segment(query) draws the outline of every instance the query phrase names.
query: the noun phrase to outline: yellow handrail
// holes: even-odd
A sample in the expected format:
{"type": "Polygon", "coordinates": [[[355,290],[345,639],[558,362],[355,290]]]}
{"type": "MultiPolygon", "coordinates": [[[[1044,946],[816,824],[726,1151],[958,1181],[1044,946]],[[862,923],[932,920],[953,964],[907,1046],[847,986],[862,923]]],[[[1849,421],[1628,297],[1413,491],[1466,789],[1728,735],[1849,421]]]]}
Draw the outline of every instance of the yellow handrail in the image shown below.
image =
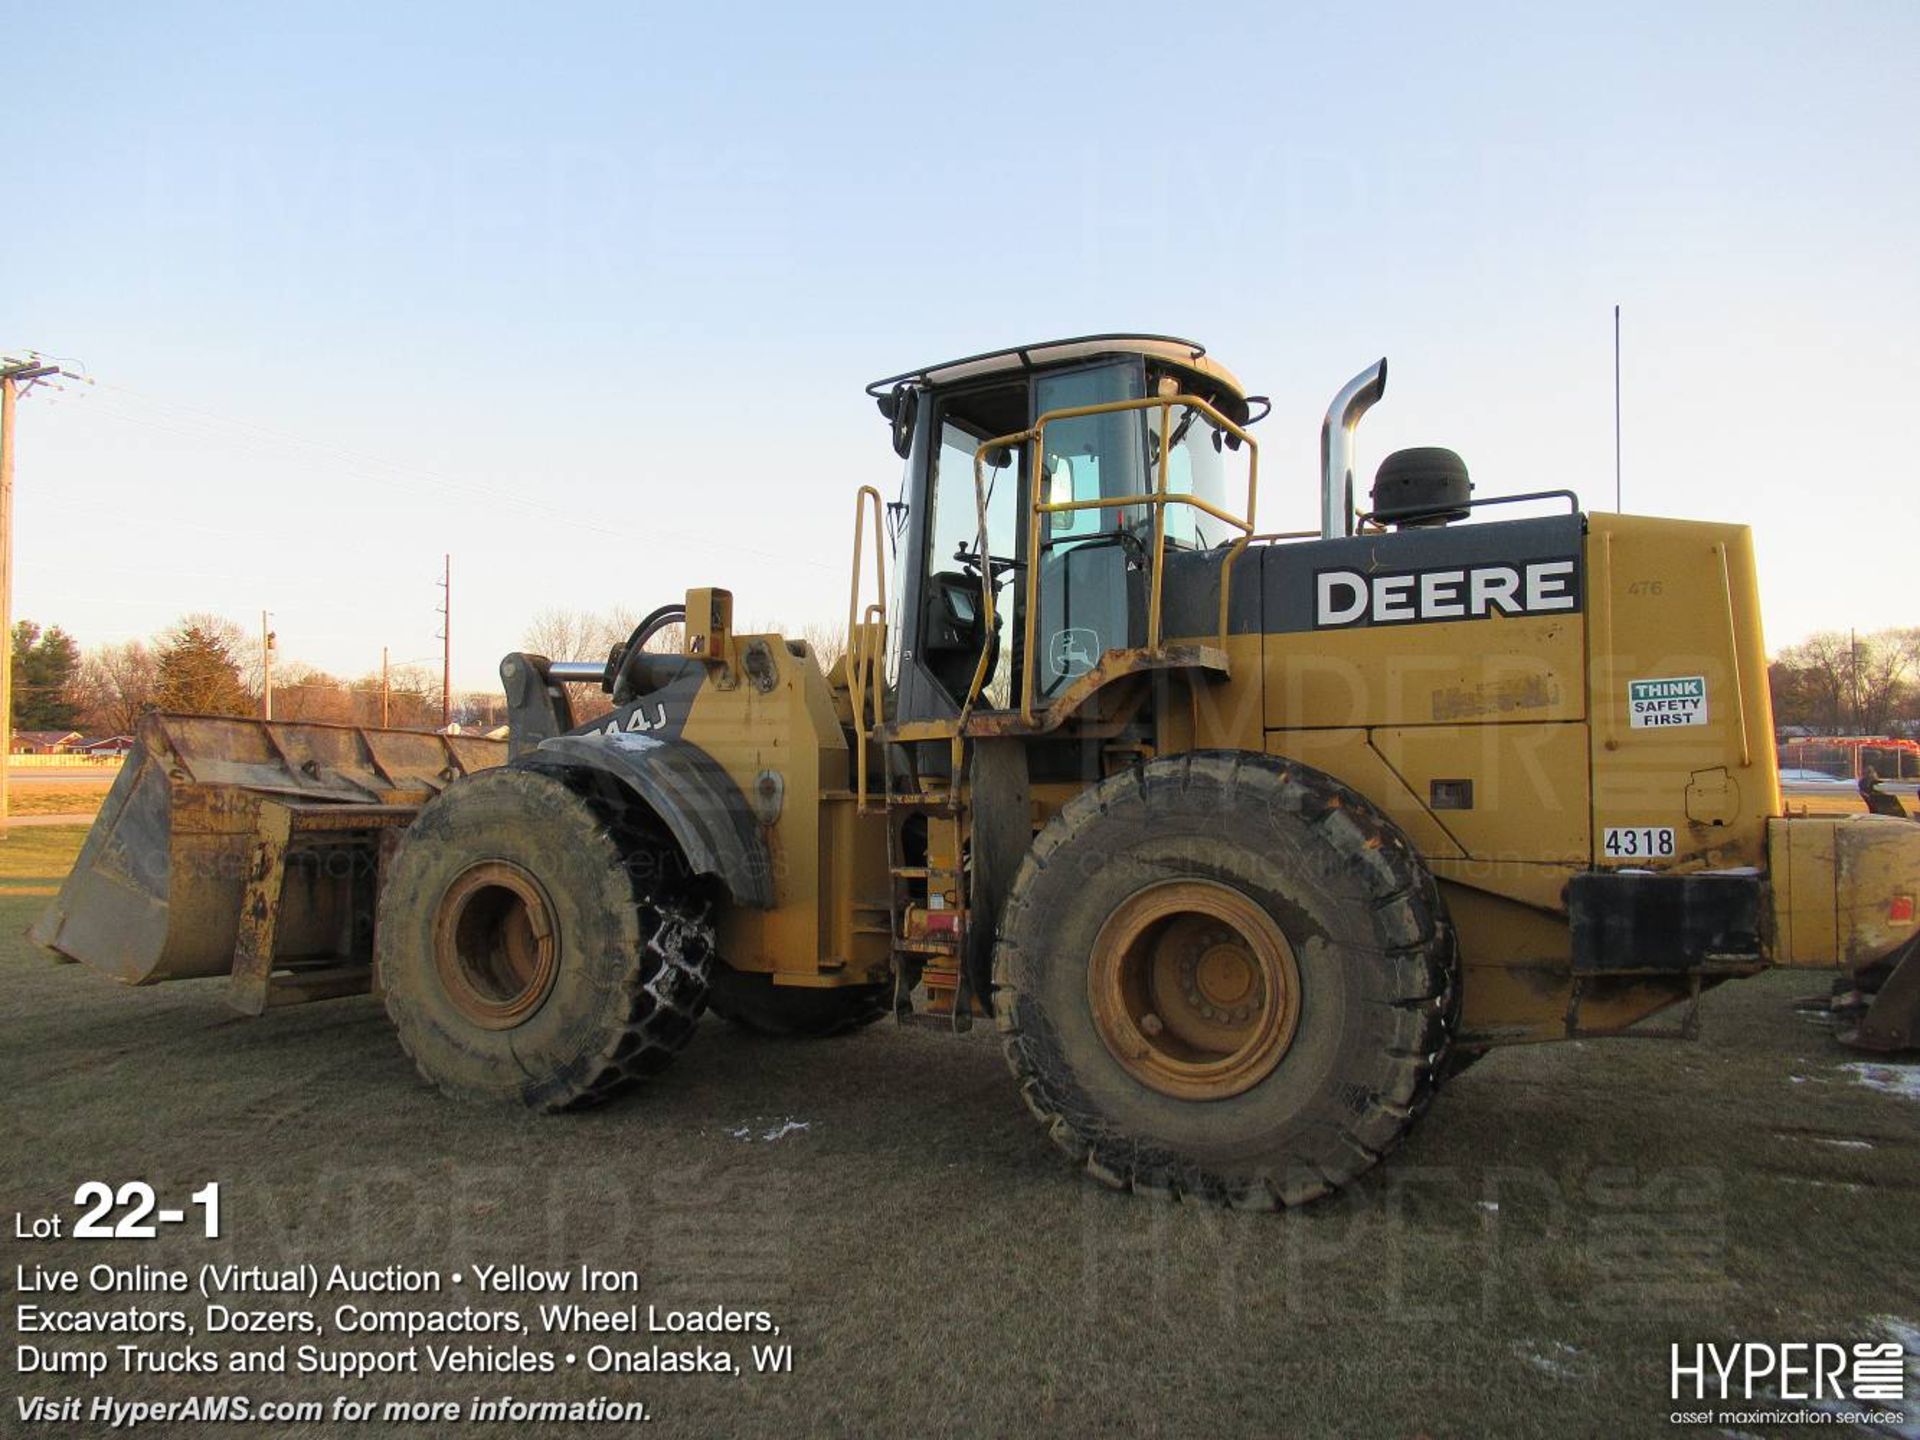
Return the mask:
{"type": "MultiPolygon", "coordinates": [[[[1619,748],[1615,710],[1615,679],[1618,668],[1613,641],[1613,531],[1609,529],[1602,531],[1599,547],[1600,577],[1596,598],[1589,607],[1597,616],[1600,638],[1599,656],[1605,656],[1608,668],[1606,678],[1606,699],[1593,718],[1600,731],[1604,750],[1613,751],[1619,748]]],[[[1592,668],[1598,670],[1598,657],[1591,660],[1592,668]]],[[[1597,684],[1590,676],[1589,685],[1593,689],[1597,684]]]]}
{"type": "Polygon", "coordinates": [[[867,752],[868,748],[867,701],[871,684],[875,723],[883,719],[882,687],[875,680],[886,637],[886,593],[883,519],[884,503],[876,487],[861,485],[856,496],[856,513],[847,632],[846,666],[854,729],[857,808],[865,810],[868,778],[867,752]],[[861,610],[860,599],[865,517],[869,498],[872,503],[872,523],[877,599],[861,610]]]}
{"type": "Polygon", "coordinates": [[[1714,547],[1718,554],[1730,643],[1729,654],[1741,752],[1741,766],[1748,769],[1752,764],[1752,753],[1744,691],[1740,650],[1740,637],[1731,582],[1728,548],[1724,542],[1717,542],[1714,547]]]}
{"type": "Polygon", "coordinates": [[[859,601],[863,539],[862,523],[865,518],[868,499],[872,500],[874,551],[878,604],[884,621],[886,596],[883,533],[884,502],[878,490],[870,485],[862,485],[856,494],[856,515],[848,619],[848,633],[850,642],[860,610],[859,601]]]}
{"type": "MultiPolygon", "coordinates": [[[[1032,443],[1035,463],[1029,467],[1033,499],[1029,507],[1021,687],[1022,717],[1030,722],[1033,716],[1033,684],[1042,517],[1049,514],[1150,505],[1154,510],[1154,537],[1151,564],[1147,651],[1160,654],[1165,550],[1165,507],[1176,504],[1192,506],[1241,532],[1222,562],[1218,626],[1222,647],[1227,636],[1231,571],[1253,534],[1252,516],[1256,513],[1258,446],[1253,437],[1200,396],[1178,394],[1067,408],[1043,414],[1029,430],[987,441],[976,452],[976,491],[981,514],[982,548],[985,554],[985,505],[982,460],[986,450],[1014,443],[1032,443]],[[1069,419],[1149,408],[1160,409],[1160,456],[1155,491],[1138,495],[1049,503],[1040,500],[1046,426],[1069,419]],[[1170,413],[1176,407],[1196,409],[1218,428],[1237,438],[1248,449],[1247,516],[1244,520],[1192,494],[1168,492],[1170,413]]],[[[969,712],[985,678],[985,649],[961,717],[969,712]]],[[[983,560],[983,593],[991,591],[990,560],[983,560]]],[[[992,624],[991,597],[988,593],[986,614],[992,624]]]]}

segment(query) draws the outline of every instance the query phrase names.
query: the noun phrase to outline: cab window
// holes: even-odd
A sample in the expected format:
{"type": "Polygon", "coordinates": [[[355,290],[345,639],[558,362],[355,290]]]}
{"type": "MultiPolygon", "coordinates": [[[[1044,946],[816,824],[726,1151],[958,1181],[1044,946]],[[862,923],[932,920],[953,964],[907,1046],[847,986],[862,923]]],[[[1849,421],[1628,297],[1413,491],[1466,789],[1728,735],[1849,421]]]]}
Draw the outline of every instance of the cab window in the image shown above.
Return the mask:
{"type": "Polygon", "coordinates": [[[1001,641],[1011,623],[1023,447],[1001,447],[980,458],[986,491],[986,534],[982,535],[975,461],[980,445],[994,437],[1020,430],[1025,424],[1026,386],[1018,384],[951,398],[942,405],[926,527],[927,543],[920,643],[921,660],[957,704],[965,700],[984,649],[988,663],[984,703],[997,709],[1007,703],[1011,655],[1001,641]],[[989,626],[982,597],[983,576],[994,586],[994,619],[989,626]]]}
{"type": "MultiPolygon", "coordinates": [[[[1151,532],[1151,507],[1139,504],[1114,504],[1046,514],[1036,557],[1038,606],[1034,630],[1034,703],[1043,704],[1096,665],[1107,651],[1141,644],[1134,605],[1151,532]]],[[[1135,408],[1051,420],[1045,424],[1039,446],[1041,495],[1046,504],[1122,500],[1143,496],[1147,486],[1146,410],[1135,408]]],[[[1039,376],[1034,383],[1034,416],[1140,399],[1144,388],[1144,367],[1139,360],[1123,360],[1039,376]]]]}

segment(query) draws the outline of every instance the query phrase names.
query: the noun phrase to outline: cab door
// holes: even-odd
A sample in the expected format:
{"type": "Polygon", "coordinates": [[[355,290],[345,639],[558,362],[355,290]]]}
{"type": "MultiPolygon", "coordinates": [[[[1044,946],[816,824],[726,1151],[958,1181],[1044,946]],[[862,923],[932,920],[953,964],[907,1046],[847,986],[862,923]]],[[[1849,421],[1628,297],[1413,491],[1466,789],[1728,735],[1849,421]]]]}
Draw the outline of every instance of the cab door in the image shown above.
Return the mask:
{"type": "MultiPolygon", "coordinates": [[[[1151,529],[1149,507],[1142,505],[1086,509],[1041,515],[1037,538],[1038,610],[1034,626],[1034,706],[1039,708],[1096,665],[1107,651],[1145,644],[1145,585],[1151,529]]],[[[1145,494],[1148,488],[1146,410],[1133,409],[1053,420],[1043,429],[1038,466],[1043,498],[1047,504],[1086,503],[1145,494]]],[[[1144,369],[1139,360],[1125,360],[1040,375],[1033,381],[1035,417],[1143,397],[1144,369]]]]}

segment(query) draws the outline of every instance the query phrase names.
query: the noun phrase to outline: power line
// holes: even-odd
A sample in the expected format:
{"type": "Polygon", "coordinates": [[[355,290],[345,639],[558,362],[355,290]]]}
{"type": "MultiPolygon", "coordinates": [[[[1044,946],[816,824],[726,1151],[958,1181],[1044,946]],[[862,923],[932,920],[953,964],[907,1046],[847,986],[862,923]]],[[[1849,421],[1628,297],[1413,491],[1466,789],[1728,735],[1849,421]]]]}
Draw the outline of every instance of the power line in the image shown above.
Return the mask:
{"type": "MultiPolygon", "coordinates": [[[[628,542],[640,537],[632,530],[599,524],[573,510],[552,507],[530,496],[529,489],[510,489],[458,477],[408,462],[400,462],[256,422],[222,415],[93,377],[86,382],[110,401],[103,409],[110,418],[155,429],[186,439],[218,440],[259,454],[270,453],[273,443],[330,457],[347,465],[349,472],[371,480],[407,475],[443,487],[510,505],[559,523],[628,542]],[[143,415],[112,403],[121,397],[162,410],[161,416],[143,415]]],[[[839,567],[790,552],[765,550],[649,525],[645,537],[651,544],[664,541],[723,553],[794,562],[830,571],[839,567]]]]}

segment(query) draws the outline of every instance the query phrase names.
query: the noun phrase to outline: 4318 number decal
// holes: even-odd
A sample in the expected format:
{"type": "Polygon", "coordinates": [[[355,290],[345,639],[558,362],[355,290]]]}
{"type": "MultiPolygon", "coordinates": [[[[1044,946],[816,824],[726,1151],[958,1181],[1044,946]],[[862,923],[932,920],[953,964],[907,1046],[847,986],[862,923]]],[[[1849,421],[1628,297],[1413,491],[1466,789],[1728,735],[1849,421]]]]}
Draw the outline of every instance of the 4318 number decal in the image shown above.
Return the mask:
{"type": "Polygon", "coordinates": [[[1606,857],[1614,859],[1647,858],[1668,858],[1676,854],[1675,831],[1670,827],[1607,827],[1604,831],[1602,851],[1606,857]]]}

